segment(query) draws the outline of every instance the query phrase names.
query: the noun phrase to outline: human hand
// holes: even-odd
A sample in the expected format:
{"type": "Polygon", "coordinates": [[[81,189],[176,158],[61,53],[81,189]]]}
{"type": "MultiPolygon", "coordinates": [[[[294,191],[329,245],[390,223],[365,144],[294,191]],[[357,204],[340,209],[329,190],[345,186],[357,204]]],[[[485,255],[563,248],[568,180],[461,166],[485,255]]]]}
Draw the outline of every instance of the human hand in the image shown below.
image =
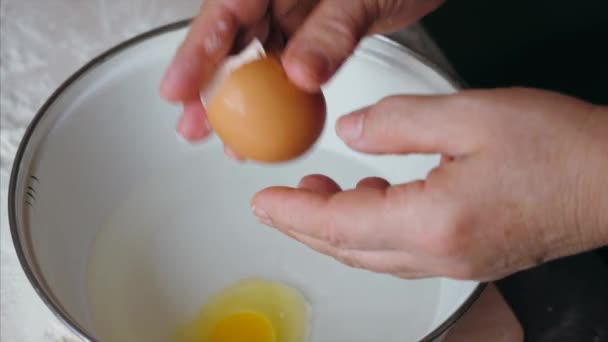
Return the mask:
{"type": "Polygon", "coordinates": [[[253,198],[253,209],[261,222],[274,227],[305,244],[348,265],[407,278],[442,276],[459,279],[493,280],[552,259],[591,249],[608,243],[608,109],[549,92],[524,89],[465,91],[454,95],[389,97],[372,106],[342,117],[337,123],[337,133],[349,147],[361,152],[378,154],[439,153],[443,155],[441,163],[424,180],[391,186],[384,179],[372,178],[362,180],[355,189],[344,191],[331,179],[318,175],[304,177],[297,188],[276,187],[263,190],[253,198]]]}
{"type": "Polygon", "coordinates": [[[352,52],[362,37],[369,34],[393,31],[413,22],[439,5],[443,0],[348,0],[206,0],[199,15],[193,20],[188,35],[180,47],[162,82],[161,95],[168,100],[183,103],[183,113],[177,125],[177,132],[190,141],[202,140],[212,132],[199,97],[200,90],[210,79],[219,65],[233,50],[244,46],[254,38],[266,41],[276,42],[278,38],[285,37],[289,39],[282,55],[282,62],[289,77],[298,86],[307,91],[316,91],[329,79],[352,52]]]}

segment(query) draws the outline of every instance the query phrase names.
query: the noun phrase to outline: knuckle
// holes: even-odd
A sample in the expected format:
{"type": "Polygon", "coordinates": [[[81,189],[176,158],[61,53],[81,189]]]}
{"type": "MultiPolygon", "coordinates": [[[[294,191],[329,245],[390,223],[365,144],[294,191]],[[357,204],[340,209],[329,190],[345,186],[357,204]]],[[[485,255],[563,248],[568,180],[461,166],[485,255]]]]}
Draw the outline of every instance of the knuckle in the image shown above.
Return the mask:
{"type": "Polygon", "coordinates": [[[237,25],[234,17],[225,13],[218,13],[216,18],[209,23],[201,24],[201,28],[197,30],[190,30],[186,39],[179,49],[182,54],[193,54],[203,59],[208,60],[216,65],[221,61],[223,54],[230,47],[232,40],[232,35],[237,25]],[[207,34],[201,35],[197,33],[203,29],[207,34]]]}
{"type": "Polygon", "coordinates": [[[318,26],[318,34],[319,38],[324,37],[323,42],[327,47],[327,51],[340,51],[349,52],[357,46],[358,42],[358,36],[353,28],[352,19],[347,17],[339,19],[327,19],[318,26]],[[340,39],[335,39],[336,37],[340,37],[340,39]]]}
{"type": "Polygon", "coordinates": [[[365,136],[384,136],[388,134],[390,135],[395,129],[395,125],[399,123],[403,120],[403,112],[394,109],[398,108],[398,102],[399,96],[392,96],[386,97],[380,100],[367,111],[366,115],[363,116],[362,133],[365,136]]]}
{"type": "Polygon", "coordinates": [[[315,22],[315,29],[319,37],[330,51],[341,51],[341,54],[352,51],[358,45],[360,37],[364,35],[368,25],[369,15],[364,1],[352,1],[346,6],[339,0],[334,0],[333,6],[327,5],[318,15],[315,22]],[[341,39],[334,39],[339,36],[341,39]]]}
{"type": "Polygon", "coordinates": [[[338,248],[345,247],[346,243],[346,238],[341,229],[338,228],[339,226],[335,215],[330,215],[328,219],[322,224],[321,229],[321,238],[333,247],[338,248]]]}
{"type": "Polygon", "coordinates": [[[350,267],[357,268],[362,268],[362,264],[359,260],[355,253],[353,251],[346,249],[338,249],[335,254],[334,257],[336,260],[350,267]]]}

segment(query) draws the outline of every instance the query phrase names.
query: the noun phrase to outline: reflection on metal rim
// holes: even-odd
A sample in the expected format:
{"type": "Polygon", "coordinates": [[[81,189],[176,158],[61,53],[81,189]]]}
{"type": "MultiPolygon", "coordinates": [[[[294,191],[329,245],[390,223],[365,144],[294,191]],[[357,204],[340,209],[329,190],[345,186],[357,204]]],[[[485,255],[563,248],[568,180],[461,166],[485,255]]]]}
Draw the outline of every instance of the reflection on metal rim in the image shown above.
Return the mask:
{"type": "MultiPolygon", "coordinates": [[[[106,61],[107,59],[136,44],[159,35],[181,29],[188,26],[191,20],[188,19],[157,28],[130,39],[110,49],[92,60],[77,71],[62,84],[58,88],[48,99],[36,114],[26,131],[17,151],[14,161],[10,179],[8,202],[10,230],[15,250],[21,265],[30,283],[38,295],[55,316],[78,336],[86,341],[97,341],[94,337],[77,324],[54,299],[47,286],[37,278],[34,270],[36,266],[29,263],[25,255],[25,251],[17,222],[16,193],[17,181],[24,171],[22,167],[23,158],[32,136],[38,124],[45,115],[49,108],[64,91],[85,74],[106,61]]],[[[462,305],[442,324],[426,336],[422,341],[432,341],[439,337],[461,317],[479,297],[486,285],[482,283],[478,285],[476,289],[462,305]]],[[[391,39],[383,36],[376,37],[415,57],[450,82],[457,89],[461,88],[454,79],[424,57],[391,39]]]]}

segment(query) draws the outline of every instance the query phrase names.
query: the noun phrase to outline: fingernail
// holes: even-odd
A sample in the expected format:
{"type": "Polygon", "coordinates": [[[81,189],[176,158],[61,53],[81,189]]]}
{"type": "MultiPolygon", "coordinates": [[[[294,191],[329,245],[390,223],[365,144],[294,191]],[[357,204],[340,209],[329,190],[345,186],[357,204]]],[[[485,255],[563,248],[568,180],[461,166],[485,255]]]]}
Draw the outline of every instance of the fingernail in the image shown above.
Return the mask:
{"type": "Polygon", "coordinates": [[[178,82],[178,78],[176,74],[174,65],[170,65],[162,78],[160,92],[163,97],[170,101],[174,101],[177,100],[172,97],[173,93],[173,89],[175,89],[178,82]]]}
{"type": "Polygon", "coordinates": [[[336,132],[341,139],[348,143],[357,140],[361,137],[363,128],[363,122],[364,114],[361,112],[357,112],[355,113],[349,114],[340,118],[336,126],[336,132]]]}
{"type": "Polygon", "coordinates": [[[263,209],[257,208],[254,205],[252,208],[254,214],[262,224],[269,226],[273,226],[273,222],[269,215],[263,209]]]}
{"type": "Polygon", "coordinates": [[[188,142],[192,143],[200,141],[206,138],[210,135],[211,131],[210,126],[208,122],[205,118],[192,117],[192,114],[184,114],[179,120],[177,124],[176,129],[178,135],[188,142]]]}
{"type": "Polygon", "coordinates": [[[226,146],[224,148],[224,152],[225,156],[226,156],[230,159],[234,160],[238,160],[239,159],[236,153],[231,149],[226,146]]]}
{"type": "Polygon", "coordinates": [[[244,159],[238,155],[238,154],[228,147],[225,146],[224,148],[224,152],[227,157],[232,160],[242,162],[240,161],[244,161],[244,159]]]}

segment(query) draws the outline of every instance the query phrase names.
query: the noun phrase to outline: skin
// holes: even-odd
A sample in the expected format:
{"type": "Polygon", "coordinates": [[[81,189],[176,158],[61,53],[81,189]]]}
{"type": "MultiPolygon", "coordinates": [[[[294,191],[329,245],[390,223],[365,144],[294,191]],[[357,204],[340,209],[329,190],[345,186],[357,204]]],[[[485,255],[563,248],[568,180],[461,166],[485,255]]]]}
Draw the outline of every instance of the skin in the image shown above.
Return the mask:
{"type": "MultiPolygon", "coordinates": [[[[199,97],[199,90],[212,76],[218,65],[234,50],[245,46],[254,36],[272,46],[281,45],[283,38],[288,38],[282,57],[283,66],[291,80],[302,89],[312,92],[318,91],[321,85],[329,79],[352,52],[361,38],[365,35],[396,30],[414,22],[420,17],[439,6],[442,1],[434,0],[361,0],[353,1],[330,0],[206,0],[200,13],[193,21],[186,39],[180,47],[161,84],[161,94],[166,100],[183,103],[183,112],[176,129],[188,141],[199,141],[210,135],[211,129],[199,97]]],[[[227,151],[230,157],[239,157],[227,151]]]]}
{"type": "MultiPolygon", "coordinates": [[[[275,228],[301,242],[348,265],[407,278],[442,276],[459,279],[494,280],[541,263],[608,244],[608,108],[594,105],[563,95],[540,90],[515,88],[463,91],[453,95],[431,96],[394,96],[340,118],[336,126],[338,135],[350,148],[364,153],[385,154],[433,153],[442,155],[442,162],[425,179],[410,183],[392,185],[380,178],[362,179],[355,189],[342,190],[333,180],[321,175],[306,176],[296,188],[274,187],[262,190],[252,200],[255,215],[264,223],[275,228]]],[[[314,92],[330,78],[365,34],[393,30],[413,22],[439,5],[440,1],[345,1],[337,0],[312,1],[282,0],[272,1],[272,16],[267,16],[269,1],[208,0],[192,26],[189,34],[168,71],[161,92],[167,99],[184,103],[184,113],[177,130],[189,140],[199,140],[210,134],[204,111],[198,100],[198,90],[230,51],[255,36],[273,41],[278,30],[289,38],[281,59],[291,80],[303,89],[314,92]]]]}
{"type": "Polygon", "coordinates": [[[296,189],[279,187],[262,190],[253,199],[254,211],[263,223],[274,227],[320,252],[331,256],[348,265],[407,278],[442,276],[459,279],[493,280],[544,262],[608,244],[608,185],[606,174],[608,167],[608,111],[558,94],[529,89],[471,90],[449,96],[400,96],[388,98],[375,105],[341,118],[337,126],[338,134],[346,144],[357,151],[376,154],[442,153],[443,162],[423,180],[390,186],[387,182],[376,178],[362,180],[356,188],[344,191],[332,180],[320,175],[305,177],[296,189]]]}

